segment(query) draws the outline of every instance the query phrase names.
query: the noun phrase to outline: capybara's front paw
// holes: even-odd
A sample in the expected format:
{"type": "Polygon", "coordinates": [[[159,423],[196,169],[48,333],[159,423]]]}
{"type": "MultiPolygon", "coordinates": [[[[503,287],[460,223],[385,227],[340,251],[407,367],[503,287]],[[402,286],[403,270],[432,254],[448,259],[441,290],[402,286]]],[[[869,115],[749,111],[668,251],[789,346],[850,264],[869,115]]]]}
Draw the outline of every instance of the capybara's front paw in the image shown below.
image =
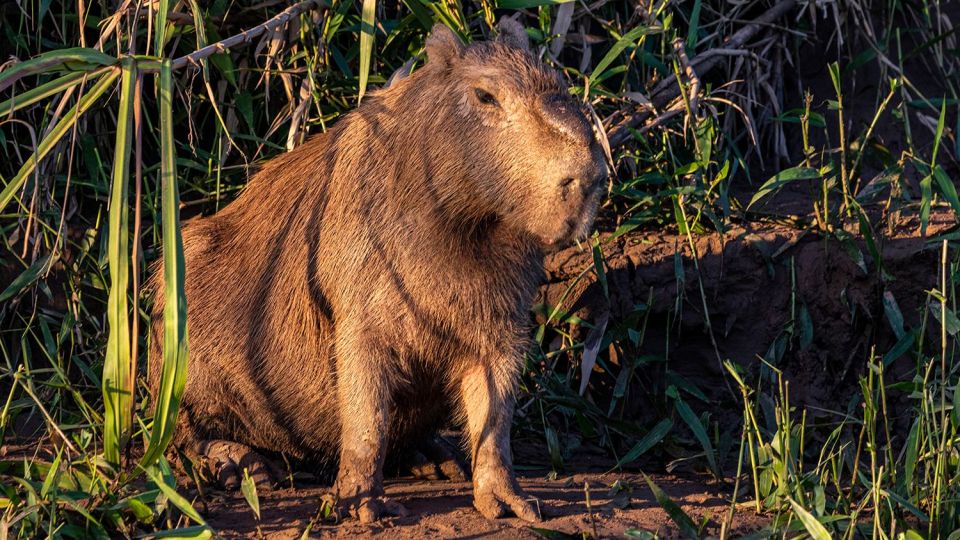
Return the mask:
{"type": "Polygon", "coordinates": [[[530,522],[537,522],[541,520],[539,501],[535,498],[527,496],[514,482],[505,479],[503,481],[481,487],[475,485],[474,492],[474,507],[488,519],[496,519],[504,516],[506,507],[520,519],[530,522]]]}
{"type": "Polygon", "coordinates": [[[372,523],[387,515],[399,517],[406,517],[410,513],[403,505],[383,496],[370,496],[371,490],[365,490],[355,486],[344,487],[335,486],[334,490],[336,503],[335,507],[338,518],[344,518],[348,516],[358,519],[362,523],[372,523]]]}
{"type": "Polygon", "coordinates": [[[365,524],[377,521],[382,517],[386,515],[401,517],[406,517],[409,513],[407,509],[403,505],[385,497],[362,497],[358,498],[338,499],[337,508],[337,512],[340,517],[350,516],[365,524]]]}

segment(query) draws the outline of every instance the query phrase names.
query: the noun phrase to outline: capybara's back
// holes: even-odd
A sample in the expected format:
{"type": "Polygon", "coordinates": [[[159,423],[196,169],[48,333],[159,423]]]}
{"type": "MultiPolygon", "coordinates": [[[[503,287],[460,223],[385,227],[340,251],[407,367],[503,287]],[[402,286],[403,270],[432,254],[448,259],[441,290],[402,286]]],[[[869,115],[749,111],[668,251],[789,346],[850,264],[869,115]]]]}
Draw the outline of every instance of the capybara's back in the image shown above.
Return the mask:
{"type": "MultiPolygon", "coordinates": [[[[464,46],[448,28],[437,26],[426,42],[427,64],[368,97],[330,131],[267,163],[236,200],[216,215],[188,222],[184,228],[190,365],[176,442],[199,451],[223,443],[282,453],[314,463],[339,462],[336,489],[342,509],[370,521],[383,512],[402,512],[382,496],[383,460],[390,447],[426,436],[452,414],[467,431],[477,508],[492,518],[508,507],[526,520],[537,517],[513,479],[508,436],[516,384],[527,343],[529,308],[541,277],[543,252],[585,236],[591,227],[606,170],[600,149],[578,103],[567,94],[558,77],[525,50],[522,32],[507,22],[504,40],[464,46]]],[[[159,375],[163,301],[155,301],[150,383],[155,389],[159,375]]]]}

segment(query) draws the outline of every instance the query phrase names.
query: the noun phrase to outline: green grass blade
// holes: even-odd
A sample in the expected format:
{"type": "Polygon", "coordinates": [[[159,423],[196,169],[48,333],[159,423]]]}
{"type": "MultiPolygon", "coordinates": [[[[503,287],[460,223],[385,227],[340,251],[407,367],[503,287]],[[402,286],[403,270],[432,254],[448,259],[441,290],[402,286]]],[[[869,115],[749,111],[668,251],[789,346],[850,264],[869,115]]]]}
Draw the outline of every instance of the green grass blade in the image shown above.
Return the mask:
{"type": "Polygon", "coordinates": [[[163,454],[173,435],[180,403],[186,383],[188,355],[187,324],[187,307],[185,294],[183,245],[180,231],[173,116],[172,112],[173,88],[171,62],[165,59],[161,65],[159,91],[161,146],[161,205],[164,285],[164,324],[162,376],[156,398],[153,427],[147,449],[141,461],[142,468],[151,465],[163,454]]]}
{"type": "Polygon", "coordinates": [[[10,201],[39,163],[70,130],[79,117],[91,108],[98,99],[113,83],[119,75],[119,71],[112,71],[99,79],[90,90],[79,99],[77,105],[65,113],[44,139],[39,142],[36,150],[24,164],[13,179],[0,191],[0,209],[4,208],[10,201]]]}
{"type": "Polygon", "coordinates": [[[128,211],[129,158],[131,154],[133,123],[134,88],[137,80],[137,67],[134,59],[126,58],[121,65],[122,75],[109,211],[108,261],[110,280],[107,309],[107,317],[109,330],[102,381],[102,387],[105,410],[104,417],[104,451],[106,460],[114,465],[119,464],[121,451],[129,439],[132,422],[132,409],[133,397],[130,393],[131,351],[128,296],[130,254],[129,250],[128,211]]]}
{"type": "Polygon", "coordinates": [[[192,526],[183,528],[160,531],[149,536],[153,539],[162,539],[191,540],[205,540],[213,537],[213,533],[208,526],[192,526]]]}
{"type": "Polygon", "coordinates": [[[815,540],[831,540],[832,537],[828,530],[817,520],[817,518],[792,499],[788,499],[792,508],[802,523],[808,534],[815,540]]]}
{"type": "Polygon", "coordinates": [[[89,71],[104,66],[116,64],[116,58],[90,48],[68,48],[41,54],[29,60],[15,64],[0,75],[0,93],[21,78],[29,75],[53,71],[76,71],[80,72],[89,71]]]}
{"type": "Polygon", "coordinates": [[[945,126],[946,106],[945,100],[941,105],[941,109],[934,137],[933,147],[930,164],[932,170],[936,166],[936,162],[945,126]]]}
{"type": "Polygon", "coordinates": [[[169,11],[169,0],[159,0],[157,3],[157,9],[154,27],[155,37],[155,45],[154,54],[158,56],[163,56],[163,50],[166,39],[167,19],[169,11]]]}
{"type": "Polygon", "coordinates": [[[615,43],[593,70],[590,79],[595,80],[601,78],[606,69],[617,57],[621,52],[642,36],[654,33],[659,32],[659,28],[654,28],[647,26],[638,26],[625,34],[615,43]]]}
{"type": "Polygon", "coordinates": [[[921,226],[921,236],[925,237],[927,226],[928,226],[932,202],[932,194],[933,176],[932,173],[923,178],[920,182],[921,194],[920,216],[921,226]]]}
{"type": "Polygon", "coordinates": [[[698,40],[699,23],[702,6],[702,0],[695,0],[694,5],[691,11],[689,26],[687,35],[686,46],[689,51],[694,51],[698,40]]]}
{"type": "Polygon", "coordinates": [[[934,164],[932,175],[942,195],[949,203],[957,215],[960,216],[960,198],[953,182],[941,166],[934,164]]]}
{"type": "Polygon", "coordinates": [[[244,477],[241,483],[241,491],[247,503],[256,517],[258,521],[261,519],[260,504],[256,484],[250,476],[248,469],[244,468],[244,477]]]}
{"type": "Polygon", "coordinates": [[[619,468],[635,460],[658,443],[669,433],[673,426],[673,421],[669,419],[663,419],[657,424],[629,451],[619,460],[615,468],[619,468]]]}
{"type": "Polygon", "coordinates": [[[86,75],[94,79],[111,68],[102,68],[93,72],[80,72],[70,73],[28,90],[17,94],[13,97],[0,103],[0,116],[5,116],[20,109],[41,101],[49,97],[60,93],[80,83],[86,75]]]}
{"type": "Polygon", "coordinates": [[[34,263],[10,283],[0,294],[0,302],[6,301],[19,293],[35,282],[47,266],[51,256],[48,254],[38,258],[34,263]]]}
{"type": "Polygon", "coordinates": [[[819,178],[822,174],[817,169],[805,167],[794,167],[780,172],[766,181],[754,195],[751,199],[747,207],[748,209],[761,199],[771,193],[777,190],[785,185],[794,181],[819,178]]]}
{"type": "Polygon", "coordinates": [[[703,448],[706,458],[713,472],[718,476],[720,472],[713,447],[710,441],[709,437],[700,420],[689,406],[678,396],[675,402],[675,407],[680,416],[690,428],[696,438],[703,448]]]}
{"type": "Polygon", "coordinates": [[[363,0],[362,7],[362,13],[360,43],[360,64],[359,81],[358,102],[363,99],[368,81],[373,50],[375,31],[376,0],[363,0]]]}
{"type": "Polygon", "coordinates": [[[574,1],[572,0],[499,0],[496,6],[500,9],[509,9],[513,10],[537,8],[536,7],[557,5],[574,1]]]}
{"type": "Polygon", "coordinates": [[[147,476],[153,481],[163,494],[167,496],[171,503],[185,515],[200,525],[206,527],[206,523],[190,502],[177,492],[175,488],[167,484],[163,479],[163,475],[158,472],[155,467],[149,467],[146,471],[147,476]]]}
{"type": "Polygon", "coordinates": [[[644,478],[655,498],[671,519],[677,525],[684,537],[696,538],[700,538],[700,532],[694,522],[660,487],[644,474],[644,478]]]}

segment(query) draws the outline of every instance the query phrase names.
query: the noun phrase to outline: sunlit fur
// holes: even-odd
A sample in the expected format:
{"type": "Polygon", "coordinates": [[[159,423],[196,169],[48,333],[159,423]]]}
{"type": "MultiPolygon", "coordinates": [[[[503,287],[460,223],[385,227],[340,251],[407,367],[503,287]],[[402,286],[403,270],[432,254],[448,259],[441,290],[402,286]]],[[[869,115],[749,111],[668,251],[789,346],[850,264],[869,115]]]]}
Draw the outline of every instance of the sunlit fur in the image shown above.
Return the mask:
{"type": "MultiPolygon", "coordinates": [[[[387,449],[423,438],[452,416],[467,429],[477,508],[490,517],[500,515],[502,502],[526,520],[536,516],[514,481],[509,450],[509,433],[515,389],[527,341],[530,303],[541,279],[543,251],[585,235],[591,227],[606,169],[587,122],[556,76],[521,49],[489,41],[465,47],[442,26],[428,38],[426,66],[371,96],[328,131],[266,164],[236,200],[215,216],[191,221],[184,226],[190,365],[176,442],[189,450],[206,439],[224,439],[319,464],[340,463],[336,487],[344,507],[366,521],[376,518],[381,508],[382,463],[387,449]],[[498,105],[483,104],[477,97],[477,87],[495,95],[498,105]],[[547,102],[553,109],[544,113],[543,96],[564,96],[547,102]]],[[[157,388],[161,359],[162,299],[155,300],[150,358],[151,387],[157,388]]]]}

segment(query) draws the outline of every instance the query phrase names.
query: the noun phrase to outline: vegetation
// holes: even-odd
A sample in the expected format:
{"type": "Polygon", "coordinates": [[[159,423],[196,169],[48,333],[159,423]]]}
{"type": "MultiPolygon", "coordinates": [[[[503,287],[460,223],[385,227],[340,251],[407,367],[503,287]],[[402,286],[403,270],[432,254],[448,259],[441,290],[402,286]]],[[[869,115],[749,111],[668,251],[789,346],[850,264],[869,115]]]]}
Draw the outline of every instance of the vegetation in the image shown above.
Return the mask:
{"type": "MultiPolygon", "coordinates": [[[[620,468],[635,466],[639,459],[693,463],[735,486],[723,534],[739,512],[765,512],[770,525],[757,536],[957,538],[960,521],[960,365],[956,362],[958,233],[951,229],[927,240],[932,214],[960,211],[955,181],[960,157],[960,63],[955,6],[935,0],[717,1],[404,0],[400,2],[171,0],[108,2],[27,0],[0,4],[0,328],[0,430],[4,445],[0,462],[0,534],[21,537],[167,536],[204,537],[214,535],[165,460],[189,363],[179,219],[215,212],[241,190],[255,165],[327,129],[409,58],[417,57],[433,22],[447,24],[466,40],[490,36],[497,17],[517,15],[546,62],[556,66],[603,123],[616,173],[590,246],[594,264],[573,281],[596,280],[607,295],[606,254],[618,241],[644,231],[669,231],[679,236],[677,281],[686,279],[680,253],[689,248],[697,276],[696,238],[726,233],[741,224],[775,222],[842,246],[881,286],[885,322],[870,334],[869,354],[852,357],[857,382],[828,421],[808,422],[809,407],[793,406],[785,367],[809,344],[816,324],[800,302],[764,358],[724,358],[714,393],[679,374],[664,355],[650,354],[648,328],[659,323],[673,340],[681,305],[697,306],[714,351],[721,332],[710,325],[711,301],[700,281],[694,297],[678,296],[664,314],[647,301],[625,317],[582,320],[567,299],[534,307],[539,320],[516,425],[519,438],[540,442],[555,472],[575,443],[602,447],[620,468]],[[939,268],[916,268],[918,274],[936,275],[915,313],[901,313],[883,265],[883,240],[904,216],[917,216],[915,232],[938,254],[939,268]],[[163,380],[158,402],[151,405],[143,381],[148,322],[144,282],[161,249],[165,282],[163,380]],[[782,212],[764,205],[781,194],[800,193],[805,206],[782,212]],[[639,397],[657,414],[633,418],[639,397]],[[711,411],[740,410],[733,421],[711,411]]],[[[685,535],[703,531],[651,483],[657,499],[685,535]]],[[[243,491],[259,516],[256,489],[246,481],[243,491]]]]}

